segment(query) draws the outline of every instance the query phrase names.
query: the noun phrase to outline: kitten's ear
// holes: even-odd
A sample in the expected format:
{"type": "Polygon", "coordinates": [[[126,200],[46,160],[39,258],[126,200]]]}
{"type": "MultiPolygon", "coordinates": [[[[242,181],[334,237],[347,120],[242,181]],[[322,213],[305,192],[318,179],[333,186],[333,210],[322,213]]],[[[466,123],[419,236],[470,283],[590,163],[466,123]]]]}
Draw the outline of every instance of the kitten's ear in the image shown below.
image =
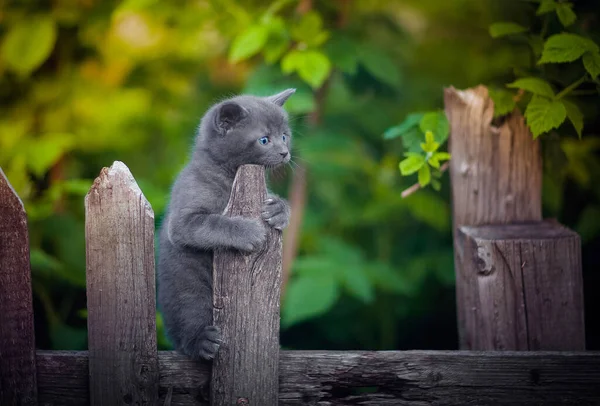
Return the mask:
{"type": "Polygon", "coordinates": [[[244,107],[239,104],[235,102],[226,102],[219,107],[215,115],[215,126],[220,133],[224,134],[238,123],[248,115],[248,111],[244,107]]]}
{"type": "Polygon", "coordinates": [[[289,88],[289,89],[283,91],[277,94],[270,96],[266,97],[267,100],[281,107],[282,107],[289,97],[295,93],[297,89],[293,88],[289,88]]]}

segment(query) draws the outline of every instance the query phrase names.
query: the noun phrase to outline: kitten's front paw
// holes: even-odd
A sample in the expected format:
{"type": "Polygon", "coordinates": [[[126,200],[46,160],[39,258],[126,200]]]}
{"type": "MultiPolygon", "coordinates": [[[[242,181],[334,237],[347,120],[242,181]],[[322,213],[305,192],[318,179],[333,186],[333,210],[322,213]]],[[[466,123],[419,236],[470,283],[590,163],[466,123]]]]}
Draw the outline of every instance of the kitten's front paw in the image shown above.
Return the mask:
{"type": "Polygon", "coordinates": [[[211,325],[204,328],[198,338],[199,345],[197,349],[199,357],[203,359],[209,360],[213,359],[216,355],[220,346],[221,342],[221,337],[219,328],[211,325]]]}
{"type": "Polygon", "coordinates": [[[244,226],[241,232],[243,233],[239,236],[242,243],[239,248],[243,251],[248,252],[252,252],[256,251],[261,248],[264,244],[266,240],[266,229],[262,222],[258,219],[244,219],[244,226]]]}
{"type": "Polygon", "coordinates": [[[288,225],[290,216],[290,208],[288,202],[277,196],[270,196],[264,203],[262,214],[262,218],[272,227],[279,230],[283,230],[288,225]]]}

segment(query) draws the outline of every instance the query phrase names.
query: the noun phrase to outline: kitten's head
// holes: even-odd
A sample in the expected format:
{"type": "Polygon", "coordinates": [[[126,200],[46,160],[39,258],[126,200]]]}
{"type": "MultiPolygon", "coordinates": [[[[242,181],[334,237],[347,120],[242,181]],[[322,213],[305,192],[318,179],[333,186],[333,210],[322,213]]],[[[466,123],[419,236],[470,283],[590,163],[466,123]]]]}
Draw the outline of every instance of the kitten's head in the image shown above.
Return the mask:
{"type": "Polygon", "coordinates": [[[261,97],[246,95],[237,96],[219,103],[212,107],[202,119],[200,130],[200,139],[197,147],[209,153],[211,158],[221,163],[236,167],[245,164],[257,164],[272,168],[290,162],[291,132],[288,122],[288,117],[283,105],[290,96],[295,93],[295,89],[288,89],[280,93],[267,97],[261,97]]]}

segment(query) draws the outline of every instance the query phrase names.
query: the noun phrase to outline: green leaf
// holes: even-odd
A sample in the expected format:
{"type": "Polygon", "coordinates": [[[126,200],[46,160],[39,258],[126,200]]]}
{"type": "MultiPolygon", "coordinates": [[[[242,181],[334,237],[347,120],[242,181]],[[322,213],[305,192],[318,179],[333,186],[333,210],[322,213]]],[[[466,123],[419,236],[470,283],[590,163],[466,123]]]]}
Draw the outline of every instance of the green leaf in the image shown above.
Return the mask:
{"type": "Polygon", "coordinates": [[[40,66],[50,55],[54,47],[56,41],[57,29],[54,20],[49,16],[38,16],[20,20],[16,25],[12,26],[6,35],[2,47],[1,55],[8,68],[22,75],[28,75],[40,66]]]}
{"type": "Polygon", "coordinates": [[[329,75],[331,71],[331,62],[321,51],[304,51],[298,59],[296,63],[296,69],[300,77],[313,88],[318,88],[322,85],[329,75]]]}
{"type": "Polygon", "coordinates": [[[342,274],[345,287],[350,294],[366,303],[372,302],[374,298],[374,293],[372,284],[362,268],[359,266],[351,266],[350,264],[341,266],[339,270],[342,274]]]}
{"type": "Polygon", "coordinates": [[[283,309],[283,323],[287,327],[302,321],[321,315],[331,308],[336,301],[339,295],[339,291],[338,284],[333,273],[324,270],[319,274],[300,275],[292,279],[286,293],[283,309]]]}
{"type": "Polygon", "coordinates": [[[413,113],[408,115],[402,123],[396,126],[392,127],[385,131],[384,135],[384,139],[391,139],[395,138],[404,134],[411,129],[419,125],[420,122],[424,115],[424,113],[413,113]]]}
{"type": "Polygon", "coordinates": [[[316,47],[323,44],[328,39],[329,35],[327,32],[322,30],[322,18],[316,11],[310,11],[303,15],[298,24],[292,26],[291,31],[292,38],[299,42],[302,42],[311,47],[316,47]]]}
{"type": "MultiPolygon", "coordinates": [[[[66,193],[71,194],[77,196],[85,196],[89,191],[93,183],[93,180],[83,179],[72,179],[61,182],[61,187],[66,193]]],[[[156,210],[156,208],[153,209],[156,210]]]]}
{"type": "Polygon", "coordinates": [[[418,193],[414,193],[403,200],[403,202],[414,217],[432,227],[432,228],[441,232],[447,232],[450,228],[451,222],[450,207],[448,203],[442,198],[438,194],[430,193],[423,191],[418,193]]]}
{"type": "Polygon", "coordinates": [[[431,184],[434,190],[436,191],[440,191],[441,189],[441,183],[440,181],[436,179],[432,179],[431,182],[431,184]]]}
{"type": "Polygon", "coordinates": [[[438,169],[440,168],[440,164],[438,159],[433,155],[426,161],[434,168],[438,169]]]}
{"type": "Polygon", "coordinates": [[[331,61],[332,61],[333,65],[341,71],[350,75],[356,74],[358,66],[358,57],[356,53],[357,44],[345,36],[339,35],[329,40],[324,46],[325,51],[331,61]]]}
{"type": "Polygon", "coordinates": [[[430,170],[429,165],[425,164],[426,165],[422,165],[418,172],[418,181],[421,187],[423,187],[429,184],[431,179],[431,174],[430,170]]]}
{"type": "Polygon", "coordinates": [[[301,88],[297,88],[296,92],[293,97],[287,100],[285,107],[288,112],[294,114],[306,114],[312,112],[317,108],[314,93],[309,88],[304,86],[301,88]]]}
{"type": "Polygon", "coordinates": [[[541,58],[538,63],[560,63],[573,61],[579,58],[585,53],[589,51],[594,52],[598,52],[598,47],[594,42],[587,38],[578,35],[567,33],[552,35],[545,43],[541,58]]]}
{"type": "Polygon", "coordinates": [[[531,77],[525,77],[517,80],[505,86],[512,88],[516,88],[525,90],[538,95],[545,96],[551,98],[555,96],[555,94],[550,84],[544,80],[539,78],[531,77]]]}
{"type": "Polygon", "coordinates": [[[302,52],[297,50],[292,50],[285,55],[282,59],[281,64],[281,68],[283,73],[288,74],[294,72],[297,68],[302,58],[302,52]]]}
{"type": "Polygon", "coordinates": [[[400,162],[399,167],[402,175],[405,176],[412,174],[418,171],[425,163],[425,157],[413,155],[407,158],[400,162]]]}
{"type": "Polygon", "coordinates": [[[556,5],[556,12],[561,24],[565,27],[569,26],[575,22],[577,17],[576,16],[572,9],[573,5],[572,3],[560,3],[556,5]]]}
{"type": "Polygon", "coordinates": [[[419,127],[423,133],[427,133],[427,131],[431,131],[433,134],[436,142],[441,143],[445,142],[448,137],[449,133],[449,124],[446,115],[442,110],[437,112],[429,112],[424,114],[419,123],[419,127]]]}
{"type": "Polygon", "coordinates": [[[66,133],[49,133],[37,138],[30,140],[27,146],[28,166],[36,176],[41,176],[57,162],[63,155],[71,150],[75,144],[73,135],[66,133]]]}
{"type": "Polygon", "coordinates": [[[489,28],[489,32],[492,38],[497,38],[509,35],[517,34],[525,32],[528,30],[527,28],[515,23],[511,22],[497,22],[492,24],[491,24],[489,28]]]}
{"type": "Polygon", "coordinates": [[[429,153],[436,151],[440,144],[434,141],[434,137],[432,132],[428,130],[425,134],[426,141],[425,143],[421,143],[420,145],[423,151],[429,153]]]}
{"type": "Polygon", "coordinates": [[[432,155],[439,161],[443,161],[450,160],[452,155],[446,152],[438,152],[432,155]]]}
{"type": "Polygon", "coordinates": [[[489,94],[491,98],[494,103],[494,117],[498,117],[512,112],[516,106],[514,99],[514,95],[510,92],[505,90],[499,89],[489,89],[489,94]]]}
{"type": "Polygon", "coordinates": [[[235,63],[255,55],[264,47],[268,39],[269,29],[267,25],[254,25],[241,33],[234,39],[229,54],[229,61],[235,63]]]}
{"type": "Polygon", "coordinates": [[[600,52],[591,52],[589,51],[584,54],[582,59],[584,67],[594,80],[597,78],[600,73],[600,52]]]}
{"type": "Polygon", "coordinates": [[[542,53],[544,44],[544,40],[541,36],[537,35],[533,35],[528,38],[528,40],[529,44],[532,49],[533,52],[536,59],[540,58],[542,53]]]}
{"type": "Polygon", "coordinates": [[[362,46],[359,50],[359,60],[364,67],[372,76],[393,87],[398,87],[401,82],[400,72],[395,62],[383,51],[372,46],[362,46]]]}
{"type": "Polygon", "coordinates": [[[577,105],[569,100],[561,99],[561,101],[564,106],[566,110],[566,114],[568,118],[571,122],[577,133],[579,138],[581,138],[582,134],[584,118],[582,113],[577,105]]]}
{"type": "Polygon", "coordinates": [[[540,15],[548,13],[555,10],[557,5],[555,1],[556,0],[542,0],[541,3],[536,12],[536,15],[540,15]]]}
{"type": "Polygon", "coordinates": [[[534,95],[526,108],[525,115],[526,119],[535,139],[540,135],[554,128],[556,128],[562,124],[566,118],[566,109],[561,101],[555,101],[539,95],[534,95]]]}
{"type": "Polygon", "coordinates": [[[276,16],[269,19],[267,23],[268,30],[269,32],[268,39],[264,47],[263,53],[266,62],[270,64],[275,62],[283,55],[290,45],[290,40],[288,36],[284,20],[280,17],[276,16]]]}
{"type": "Polygon", "coordinates": [[[423,133],[421,131],[418,127],[413,127],[401,135],[402,143],[405,150],[413,153],[417,153],[418,155],[422,155],[422,150],[420,145],[422,141],[423,137],[423,133]]]}

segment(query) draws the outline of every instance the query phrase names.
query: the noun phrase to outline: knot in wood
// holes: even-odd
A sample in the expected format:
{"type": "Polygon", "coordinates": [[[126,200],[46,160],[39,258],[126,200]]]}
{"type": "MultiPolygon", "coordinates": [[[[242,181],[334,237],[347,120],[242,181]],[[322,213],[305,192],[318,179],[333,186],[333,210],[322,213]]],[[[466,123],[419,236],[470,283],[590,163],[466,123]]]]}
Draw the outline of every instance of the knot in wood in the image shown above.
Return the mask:
{"type": "Polygon", "coordinates": [[[490,274],[496,269],[493,263],[493,259],[491,253],[491,249],[490,245],[482,242],[477,243],[477,251],[478,261],[477,259],[478,267],[478,273],[485,276],[490,274]]]}

